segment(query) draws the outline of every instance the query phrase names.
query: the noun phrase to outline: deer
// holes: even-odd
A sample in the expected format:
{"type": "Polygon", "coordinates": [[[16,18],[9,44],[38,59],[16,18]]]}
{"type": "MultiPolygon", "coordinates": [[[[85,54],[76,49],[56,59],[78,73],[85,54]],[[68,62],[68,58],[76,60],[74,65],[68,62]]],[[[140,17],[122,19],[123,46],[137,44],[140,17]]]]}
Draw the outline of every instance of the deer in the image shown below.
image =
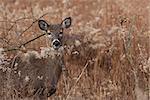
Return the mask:
{"type": "Polygon", "coordinates": [[[6,79],[7,81],[5,86],[4,87],[7,92],[7,97],[3,100],[12,100],[12,98],[19,100],[21,100],[25,98],[29,98],[26,100],[30,100],[28,99],[31,98],[31,100],[46,100],[55,93],[57,88],[57,84],[62,72],[65,68],[63,50],[64,52],[63,45],[63,31],[71,26],[72,21],[71,17],[67,17],[59,24],[48,24],[45,20],[41,19],[38,20],[39,29],[45,32],[49,42],[50,46],[47,48],[43,48],[43,49],[40,53],[36,51],[27,51],[26,53],[22,52],[19,52],[14,60],[10,63],[11,67],[7,72],[6,79]]]}

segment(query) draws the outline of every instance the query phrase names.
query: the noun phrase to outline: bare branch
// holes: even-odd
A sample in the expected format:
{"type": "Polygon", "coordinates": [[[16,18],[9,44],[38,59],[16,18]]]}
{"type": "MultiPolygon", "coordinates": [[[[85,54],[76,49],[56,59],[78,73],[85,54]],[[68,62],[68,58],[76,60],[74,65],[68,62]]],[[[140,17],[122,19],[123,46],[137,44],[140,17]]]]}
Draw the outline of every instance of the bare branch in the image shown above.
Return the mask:
{"type": "Polygon", "coordinates": [[[35,23],[41,18],[47,15],[49,13],[46,13],[44,14],[40,17],[34,21],[33,20],[32,24],[21,33],[20,35],[21,37],[23,33],[24,33],[32,27],[34,23],[35,23]]]}
{"type": "MultiPolygon", "coordinates": [[[[18,50],[20,50],[20,48],[35,40],[45,35],[45,33],[44,33],[40,35],[22,44],[20,46],[9,49],[4,50],[3,52],[13,51],[18,50]]],[[[36,22],[41,18],[48,14],[49,13],[46,13],[44,14],[34,21],[33,20],[32,24],[21,33],[20,36],[25,32],[32,27],[35,22],[36,22]]],[[[12,28],[14,27],[17,22],[18,21],[23,19],[27,19],[25,17],[23,18],[18,19],[13,22],[14,24],[9,28],[7,33],[9,33],[12,28]]],[[[6,41],[5,41],[2,39],[4,42],[8,42],[6,41]]],[[[8,21],[4,21],[2,22],[6,22],[8,21]]],[[[28,19],[29,19],[29,18],[28,17],[28,19]]],[[[0,22],[1,22],[1,21],[0,20],[0,22]]]]}
{"type": "Polygon", "coordinates": [[[45,34],[46,33],[42,34],[26,42],[20,45],[19,48],[21,48],[21,47],[26,45],[31,42],[45,35],[45,34]]]}
{"type": "Polygon", "coordinates": [[[45,33],[44,33],[40,35],[24,43],[17,47],[9,49],[4,50],[3,52],[7,52],[12,51],[20,50],[20,48],[24,46],[37,39],[47,34],[45,33]]]}

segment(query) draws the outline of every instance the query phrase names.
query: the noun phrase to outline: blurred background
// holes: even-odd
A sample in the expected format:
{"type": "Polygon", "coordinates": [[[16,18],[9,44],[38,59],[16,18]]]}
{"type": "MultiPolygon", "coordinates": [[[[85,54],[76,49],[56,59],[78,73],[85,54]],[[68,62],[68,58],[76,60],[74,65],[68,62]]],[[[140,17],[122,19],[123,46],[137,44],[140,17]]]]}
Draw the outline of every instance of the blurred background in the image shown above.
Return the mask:
{"type": "MultiPolygon", "coordinates": [[[[150,33],[149,28],[150,19],[149,21],[150,13],[150,4],[149,0],[0,0],[0,47],[6,49],[10,49],[16,47],[25,42],[31,39],[36,37],[42,33],[39,28],[37,22],[38,19],[43,19],[52,24],[56,23],[60,23],[64,18],[69,16],[72,17],[72,25],[70,29],[65,30],[64,36],[65,36],[64,43],[66,47],[65,52],[65,63],[68,70],[67,85],[65,87],[62,75],[57,87],[57,92],[49,99],[54,100],[99,100],[150,100],[150,83],[149,79],[150,71],[149,72],[150,64],[150,33]]],[[[24,46],[28,50],[35,50],[40,51],[40,47],[46,47],[47,45],[46,37],[42,37],[24,46]]],[[[7,53],[7,57],[13,57],[17,51],[11,51],[7,53]]]]}

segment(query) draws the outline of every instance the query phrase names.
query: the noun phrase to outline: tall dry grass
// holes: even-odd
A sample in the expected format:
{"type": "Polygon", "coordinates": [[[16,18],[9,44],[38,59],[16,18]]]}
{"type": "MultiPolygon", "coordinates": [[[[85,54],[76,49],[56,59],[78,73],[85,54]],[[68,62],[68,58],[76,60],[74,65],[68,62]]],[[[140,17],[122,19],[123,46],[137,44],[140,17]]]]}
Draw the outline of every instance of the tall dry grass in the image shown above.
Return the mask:
{"type": "MultiPolygon", "coordinates": [[[[38,27],[36,20],[45,14],[47,14],[41,18],[46,20],[51,23],[56,23],[62,21],[60,20],[67,16],[72,16],[73,21],[71,29],[65,32],[65,39],[64,39],[66,47],[65,50],[65,63],[68,70],[68,74],[67,77],[62,75],[58,85],[58,89],[55,95],[49,99],[56,100],[78,100],[76,99],[83,100],[150,100],[150,83],[149,78],[150,54],[149,41],[150,43],[149,35],[150,37],[149,24],[149,16],[150,6],[148,0],[106,0],[61,0],[63,1],[57,0],[34,0],[30,1],[20,0],[0,0],[0,13],[1,11],[0,20],[0,47],[6,49],[11,49],[18,46],[35,37],[41,34],[41,32],[38,27]],[[64,78],[67,78],[67,81],[64,81],[64,78]]],[[[23,48],[20,49],[24,51],[29,50],[35,50],[39,51],[41,46],[42,47],[49,45],[46,37],[42,37],[28,44],[23,48]]],[[[12,52],[6,52],[8,57],[12,59],[17,51],[10,51],[12,52]]],[[[6,59],[2,55],[1,60],[6,59]]],[[[0,69],[4,69],[2,65],[0,69]]]]}

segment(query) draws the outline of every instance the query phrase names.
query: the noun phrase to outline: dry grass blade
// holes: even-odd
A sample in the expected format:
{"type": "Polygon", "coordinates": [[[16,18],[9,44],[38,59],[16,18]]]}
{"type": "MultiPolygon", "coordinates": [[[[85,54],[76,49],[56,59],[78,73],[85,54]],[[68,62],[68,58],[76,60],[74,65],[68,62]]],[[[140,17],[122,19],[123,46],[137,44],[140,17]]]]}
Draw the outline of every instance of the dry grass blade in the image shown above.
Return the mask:
{"type": "Polygon", "coordinates": [[[73,85],[69,91],[67,97],[66,95],[66,100],[68,100],[71,93],[75,88],[77,84],[81,78],[89,64],[89,61],[87,61],[87,62],[82,70],[80,74],[76,80],[74,85],[73,85]]]}

